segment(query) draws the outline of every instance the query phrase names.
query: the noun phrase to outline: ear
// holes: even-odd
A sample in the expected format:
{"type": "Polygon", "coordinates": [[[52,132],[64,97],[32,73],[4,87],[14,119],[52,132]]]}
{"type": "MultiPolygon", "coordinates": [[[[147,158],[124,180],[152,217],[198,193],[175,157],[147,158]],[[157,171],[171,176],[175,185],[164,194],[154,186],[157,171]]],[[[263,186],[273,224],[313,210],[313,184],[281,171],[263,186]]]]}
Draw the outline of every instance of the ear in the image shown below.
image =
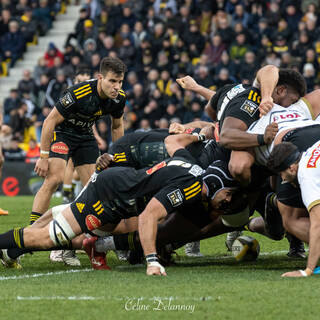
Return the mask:
{"type": "Polygon", "coordinates": [[[99,74],[98,72],[97,77],[99,80],[103,79],[103,76],[100,72],[99,74]]]}
{"type": "Polygon", "coordinates": [[[282,97],[286,95],[287,95],[287,90],[285,86],[284,85],[280,85],[276,87],[276,91],[277,95],[282,97]]]}

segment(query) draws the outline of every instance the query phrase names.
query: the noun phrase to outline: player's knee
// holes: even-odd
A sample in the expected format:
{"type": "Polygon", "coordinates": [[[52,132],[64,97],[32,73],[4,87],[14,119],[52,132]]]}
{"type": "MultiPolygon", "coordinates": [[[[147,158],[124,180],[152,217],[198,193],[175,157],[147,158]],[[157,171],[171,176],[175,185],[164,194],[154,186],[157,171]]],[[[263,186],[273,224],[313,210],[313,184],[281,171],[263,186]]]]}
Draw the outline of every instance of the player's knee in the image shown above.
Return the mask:
{"type": "Polygon", "coordinates": [[[63,176],[58,174],[56,175],[51,175],[46,178],[44,184],[43,183],[44,188],[48,189],[49,190],[54,192],[62,182],[63,180],[63,176]]]}
{"type": "Polygon", "coordinates": [[[28,247],[40,249],[48,249],[52,247],[54,245],[53,244],[49,236],[49,234],[46,229],[41,228],[43,229],[34,229],[30,232],[29,232],[27,236],[28,242],[27,240],[28,246],[28,247]]]}

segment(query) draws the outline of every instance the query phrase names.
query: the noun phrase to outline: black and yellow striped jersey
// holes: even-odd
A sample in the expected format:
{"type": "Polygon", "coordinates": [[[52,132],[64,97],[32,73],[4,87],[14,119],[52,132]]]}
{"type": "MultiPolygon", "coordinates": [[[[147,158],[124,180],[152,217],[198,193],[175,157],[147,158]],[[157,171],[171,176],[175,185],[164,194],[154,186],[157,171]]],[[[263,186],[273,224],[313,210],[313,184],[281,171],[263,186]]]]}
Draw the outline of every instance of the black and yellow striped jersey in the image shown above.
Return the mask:
{"type": "Polygon", "coordinates": [[[72,86],[67,89],[55,105],[60,114],[66,119],[54,129],[54,130],[78,136],[88,135],[92,136],[92,125],[100,118],[106,115],[110,115],[114,118],[120,118],[123,114],[126,100],[126,96],[123,90],[120,90],[116,99],[107,98],[102,100],[98,94],[97,87],[98,79],[92,79],[72,86]]]}

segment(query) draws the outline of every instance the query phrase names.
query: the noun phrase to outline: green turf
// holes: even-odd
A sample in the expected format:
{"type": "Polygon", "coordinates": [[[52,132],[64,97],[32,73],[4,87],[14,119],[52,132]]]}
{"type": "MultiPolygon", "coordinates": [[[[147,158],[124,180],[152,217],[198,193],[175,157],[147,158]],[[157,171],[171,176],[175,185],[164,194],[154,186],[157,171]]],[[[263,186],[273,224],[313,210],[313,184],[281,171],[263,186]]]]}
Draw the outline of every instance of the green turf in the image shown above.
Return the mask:
{"type": "MultiPolygon", "coordinates": [[[[77,273],[67,271],[73,269],[58,263],[51,263],[46,252],[36,253],[22,258],[23,270],[18,271],[1,268],[0,275],[0,319],[156,319],[318,319],[318,307],[319,303],[317,293],[318,288],[317,277],[294,279],[281,279],[281,273],[298,268],[304,268],[305,261],[291,260],[284,255],[289,246],[286,240],[276,242],[257,236],[260,243],[262,253],[257,262],[238,263],[227,253],[223,236],[201,242],[201,251],[205,256],[200,259],[185,257],[182,249],[178,250],[180,257],[176,266],[167,268],[168,277],[145,277],[145,267],[130,266],[124,262],[119,262],[113,253],[108,256],[112,271],[91,271],[89,262],[85,255],[80,255],[82,266],[77,273]]],[[[5,198],[0,196],[0,207],[10,210],[9,216],[0,216],[0,233],[13,227],[27,224],[32,203],[32,197],[5,198]]],[[[58,200],[52,201],[57,204],[58,200]]]]}

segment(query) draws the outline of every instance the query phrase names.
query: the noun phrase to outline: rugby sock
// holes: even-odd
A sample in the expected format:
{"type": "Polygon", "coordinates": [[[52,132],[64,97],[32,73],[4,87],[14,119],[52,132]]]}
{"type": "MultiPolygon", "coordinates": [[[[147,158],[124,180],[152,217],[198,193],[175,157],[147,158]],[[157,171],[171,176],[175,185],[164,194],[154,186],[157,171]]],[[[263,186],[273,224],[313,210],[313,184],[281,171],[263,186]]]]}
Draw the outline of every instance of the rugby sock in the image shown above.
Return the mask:
{"type": "Polygon", "coordinates": [[[32,211],[30,215],[30,225],[31,225],[43,215],[40,213],[34,212],[32,211]]]}
{"type": "Polygon", "coordinates": [[[115,246],[116,250],[135,250],[140,248],[140,244],[136,237],[137,233],[137,231],[129,233],[120,235],[115,235],[114,234],[113,239],[115,246]]]}
{"type": "Polygon", "coordinates": [[[23,232],[24,228],[16,228],[0,235],[0,249],[20,248],[24,248],[23,232]]]}
{"type": "Polygon", "coordinates": [[[95,243],[95,248],[97,252],[105,252],[111,250],[116,250],[115,244],[113,238],[113,236],[106,236],[108,237],[98,238],[98,239],[95,243]]]}

